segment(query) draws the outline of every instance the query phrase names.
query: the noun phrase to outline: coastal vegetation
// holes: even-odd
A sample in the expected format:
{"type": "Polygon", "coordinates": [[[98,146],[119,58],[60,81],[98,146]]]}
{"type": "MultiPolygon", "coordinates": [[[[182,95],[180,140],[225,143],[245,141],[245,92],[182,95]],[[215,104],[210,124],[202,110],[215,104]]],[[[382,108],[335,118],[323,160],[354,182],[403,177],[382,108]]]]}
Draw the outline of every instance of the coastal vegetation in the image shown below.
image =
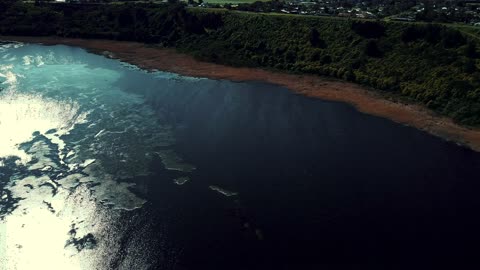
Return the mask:
{"type": "Polygon", "coordinates": [[[225,10],[189,9],[178,3],[165,4],[83,5],[60,4],[39,6],[9,0],[13,3],[0,5],[0,35],[23,35],[95,38],[138,41],[166,47],[172,47],[203,60],[230,65],[256,67],[303,74],[313,74],[338,78],[372,87],[391,96],[417,102],[464,125],[480,126],[480,53],[477,35],[448,25],[360,20],[238,12],[225,10]]]}

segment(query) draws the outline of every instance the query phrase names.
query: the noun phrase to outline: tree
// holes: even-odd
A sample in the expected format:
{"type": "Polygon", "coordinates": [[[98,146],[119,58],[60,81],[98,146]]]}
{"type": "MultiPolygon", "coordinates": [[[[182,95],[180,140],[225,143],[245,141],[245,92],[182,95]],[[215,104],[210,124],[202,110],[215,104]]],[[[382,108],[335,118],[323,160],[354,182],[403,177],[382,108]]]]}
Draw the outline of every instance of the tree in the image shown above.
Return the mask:
{"type": "Polygon", "coordinates": [[[421,32],[417,26],[409,26],[409,27],[403,30],[401,37],[402,41],[406,43],[410,42],[415,41],[423,37],[425,33],[421,32]]]}
{"type": "Polygon", "coordinates": [[[292,63],[296,62],[297,55],[295,51],[292,50],[288,50],[285,55],[285,61],[288,63],[292,63]]]}
{"type": "Polygon", "coordinates": [[[333,61],[331,56],[329,55],[324,55],[321,59],[321,61],[320,59],[321,64],[329,64],[333,62],[331,61],[333,61]]]}
{"type": "Polygon", "coordinates": [[[320,36],[318,31],[314,28],[312,28],[310,32],[310,44],[314,47],[318,47],[320,40],[320,36]]]}
{"type": "Polygon", "coordinates": [[[366,43],[365,48],[365,54],[371,57],[381,57],[383,54],[380,49],[379,49],[376,41],[374,40],[370,40],[366,43]]]}
{"type": "Polygon", "coordinates": [[[479,55],[477,53],[476,44],[474,42],[470,41],[466,46],[464,51],[465,55],[466,56],[470,58],[475,58],[479,55]]]}
{"type": "Polygon", "coordinates": [[[47,1],[44,0],[35,0],[35,6],[41,6],[47,1]]]}
{"type": "Polygon", "coordinates": [[[310,43],[312,47],[321,48],[325,48],[326,46],[325,41],[320,38],[320,36],[319,32],[315,28],[311,28],[311,30],[309,36],[310,43]]]}
{"type": "Polygon", "coordinates": [[[443,44],[445,48],[455,48],[465,44],[466,43],[466,39],[465,38],[460,32],[456,30],[446,29],[444,33],[443,44]]]}
{"type": "Polygon", "coordinates": [[[476,65],[475,60],[471,59],[467,59],[467,60],[464,64],[463,68],[466,73],[470,73],[470,74],[476,71],[476,65]]]}
{"type": "Polygon", "coordinates": [[[363,37],[368,38],[379,38],[385,35],[385,26],[378,22],[374,22],[366,21],[365,22],[359,21],[354,21],[351,26],[351,28],[354,32],[363,37]]]}

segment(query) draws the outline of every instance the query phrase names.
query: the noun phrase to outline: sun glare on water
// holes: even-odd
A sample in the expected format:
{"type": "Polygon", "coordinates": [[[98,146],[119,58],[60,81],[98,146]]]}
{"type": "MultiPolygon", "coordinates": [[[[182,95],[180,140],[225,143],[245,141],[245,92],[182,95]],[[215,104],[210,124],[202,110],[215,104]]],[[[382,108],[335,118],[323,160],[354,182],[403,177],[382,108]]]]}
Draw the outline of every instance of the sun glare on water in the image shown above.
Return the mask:
{"type": "MultiPolygon", "coordinates": [[[[22,202],[22,207],[27,208],[23,212],[12,215],[6,217],[5,221],[0,223],[0,242],[4,244],[0,248],[0,269],[58,269],[73,270],[88,269],[77,254],[74,246],[67,246],[68,230],[74,217],[69,212],[68,206],[64,201],[68,197],[68,192],[62,191],[51,199],[46,199],[57,211],[53,214],[45,204],[45,199],[51,191],[46,188],[40,188],[28,197],[26,202],[22,202]]],[[[94,209],[86,208],[83,213],[93,213],[94,209]]],[[[25,187],[19,187],[19,189],[25,189],[25,187]]],[[[38,178],[34,180],[38,183],[38,178]]]]}
{"type": "Polygon", "coordinates": [[[145,240],[129,242],[128,248],[136,252],[122,253],[125,246],[121,242],[125,228],[124,215],[129,216],[131,212],[142,207],[147,201],[131,191],[137,184],[133,181],[118,181],[150,174],[149,167],[154,158],[160,158],[167,168],[187,174],[195,168],[183,162],[175,151],[168,148],[176,142],[169,123],[160,123],[155,112],[150,108],[141,95],[126,91],[130,84],[123,85],[121,78],[129,74],[123,66],[107,62],[100,56],[93,56],[80,49],[59,46],[52,49],[38,45],[0,44],[0,270],[22,269],[111,269],[112,263],[123,269],[145,269],[138,264],[149,265],[153,259],[147,259],[142,256],[150,249],[145,240]],[[160,155],[156,149],[160,148],[164,149],[160,155]]]}
{"type": "MultiPolygon", "coordinates": [[[[21,198],[21,202],[14,215],[9,215],[0,220],[0,269],[82,269],[79,260],[72,254],[68,254],[69,250],[66,246],[68,237],[68,229],[71,225],[73,217],[69,215],[68,208],[65,204],[69,195],[69,191],[65,189],[58,189],[52,197],[52,189],[44,184],[51,182],[50,178],[46,177],[29,177],[17,180],[18,183],[11,183],[10,191],[14,197],[21,198]]],[[[40,134],[50,139],[51,143],[56,144],[59,152],[59,157],[64,144],[60,137],[68,133],[74,125],[83,122],[88,114],[79,112],[79,105],[70,101],[62,101],[46,98],[38,94],[21,93],[17,88],[19,74],[14,74],[13,65],[2,65],[0,69],[1,88],[0,99],[0,167],[5,166],[4,158],[18,158],[15,164],[24,166],[32,160],[31,154],[20,148],[21,144],[31,141],[35,134],[40,134]]]]}
{"type": "Polygon", "coordinates": [[[86,116],[83,114],[78,114],[78,107],[75,103],[63,102],[42,98],[41,96],[20,94],[14,92],[10,92],[2,96],[0,103],[0,157],[16,156],[20,158],[22,164],[29,162],[30,158],[26,153],[18,148],[19,144],[29,141],[35,131],[45,135],[48,131],[53,130],[59,136],[67,133],[72,126],[82,120],[86,116]]]}

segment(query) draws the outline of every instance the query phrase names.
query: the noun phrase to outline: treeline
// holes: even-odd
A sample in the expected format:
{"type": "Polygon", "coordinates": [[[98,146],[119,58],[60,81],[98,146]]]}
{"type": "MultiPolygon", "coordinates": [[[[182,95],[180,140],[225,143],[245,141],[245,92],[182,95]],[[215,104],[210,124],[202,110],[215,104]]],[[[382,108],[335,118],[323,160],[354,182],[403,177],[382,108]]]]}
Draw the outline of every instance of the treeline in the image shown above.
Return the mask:
{"type": "Polygon", "coordinates": [[[7,35],[20,35],[39,36],[52,35],[76,38],[96,38],[120,40],[132,40],[150,43],[160,43],[166,46],[173,46],[175,41],[184,33],[195,34],[204,33],[204,29],[199,22],[196,16],[187,12],[182,4],[177,3],[171,4],[113,4],[109,5],[79,4],[51,4],[45,3],[41,5],[27,4],[19,1],[9,0],[14,2],[2,11],[0,8],[0,34],[7,35]]]}
{"type": "Polygon", "coordinates": [[[480,126],[480,89],[479,52],[476,40],[450,27],[432,24],[412,24],[393,22],[361,21],[303,16],[267,15],[225,11],[187,10],[180,4],[166,5],[138,4],[85,7],[70,5],[56,5],[41,7],[16,3],[0,12],[0,33],[12,35],[55,35],[68,37],[101,38],[139,41],[174,47],[204,60],[231,65],[259,67],[291,72],[330,76],[370,86],[399,97],[403,97],[419,102],[440,113],[451,117],[461,124],[480,126]]]}
{"type": "MultiPolygon", "coordinates": [[[[309,73],[330,76],[366,85],[419,102],[440,113],[451,117],[462,124],[473,125],[480,125],[480,73],[478,69],[479,52],[475,41],[454,29],[440,25],[424,24],[388,23],[372,21],[356,21],[294,16],[279,16],[239,13],[218,13],[222,26],[216,29],[211,29],[208,34],[188,36],[180,42],[181,48],[206,60],[235,65],[259,66],[301,73],[309,73]]],[[[198,12],[197,16],[201,17],[211,13],[198,12]]]]}

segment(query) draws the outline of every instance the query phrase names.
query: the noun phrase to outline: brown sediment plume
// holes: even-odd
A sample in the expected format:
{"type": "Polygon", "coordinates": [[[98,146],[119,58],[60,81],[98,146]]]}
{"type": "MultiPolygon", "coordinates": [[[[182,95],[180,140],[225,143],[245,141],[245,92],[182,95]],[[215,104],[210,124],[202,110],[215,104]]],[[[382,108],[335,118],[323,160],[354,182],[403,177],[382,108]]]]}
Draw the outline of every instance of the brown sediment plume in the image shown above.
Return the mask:
{"type": "Polygon", "coordinates": [[[354,105],[359,111],[369,114],[387,118],[399,123],[412,126],[448,140],[467,146],[476,151],[480,151],[480,129],[461,126],[446,117],[440,116],[420,105],[410,104],[405,104],[388,100],[377,92],[356,84],[329,79],[313,75],[299,75],[274,72],[256,68],[240,68],[199,61],[188,55],[177,52],[173,49],[160,48],[139,43],[107,40],[94,40],[48,37],[18,37],[2,36],[0,40],[52,45],[61,44],[81,47],[93,52],[103,54],[135,65],[143,69],[167,71],[187,76],[200,77],[238,81],[263,81],[283,86],[297,93],[312,97],[349,103],[354,105]]]}

